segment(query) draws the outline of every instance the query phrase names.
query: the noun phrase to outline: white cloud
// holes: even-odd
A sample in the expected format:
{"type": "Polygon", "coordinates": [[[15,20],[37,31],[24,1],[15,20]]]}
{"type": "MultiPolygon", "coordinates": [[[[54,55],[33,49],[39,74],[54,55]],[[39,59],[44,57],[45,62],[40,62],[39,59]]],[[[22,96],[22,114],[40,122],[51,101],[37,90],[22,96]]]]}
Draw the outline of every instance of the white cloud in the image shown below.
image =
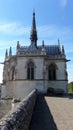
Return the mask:
{"type": "MultiPolygon", "coordinates": [[[[12,36],[12,35],[16,36],[25,35],[30,35],[31,28],[29,27],[24,27],[23,25],[16,23],[6,23],[4,24],[0,24],[0,33],[2,33],[7,34],[12,36]]],[[[58,34],[62,35],[60,34],[65,34],[64,29],[66,32],[70,30],[67,29],[66,31],[66,28],[60,28],[54,25],[41,25],[43,26],[39,26],[37,27],[38,33],[38,35],[44,37],[53,36],[58,34]]]]}
{"type": "Polygon", "coordinates": [[[29,27],[25,27],[18,23],[6,23],[4,24],[0,24],[0,32],[10,35],[19,35],[28,34],[30,30],[30,28],[29,27]]]}
{"type": "MultiPolygon", "coordinates": [[[[65,45],[66,52],[68,53],[72,53],[73,51],[72,47],[72,43],[73,39],[72,40],[73,29],[71,28],[65,27],[61,27],[54,25],[41,25],[43,26],[39,26],[37,27],[39,39],[38,37],[38,44],[42,42],[43,39],[45,42],[45,44],[54,44],[56,43],[57,45],[57,39],[59,38],[61,39],[60,42],[65,45]]],[[[22,45],[26,45],[30,44],[30,38],[29,40],[30,35],[30,32],[31,28],[29,27],[25,27],[20,24],[14,23],[10,23],[6,24],[0,24],[0,34],[1,32],[7,34],[11,36],[14,35],[12,36],[17,36],[16,39],[12,39],[12,41],[6,40],[7,39],[3,40],[0,40],[0,50],[9,48],[11,45],[14,49],[16,47],[17,41],[18,40],[20,40],[20,44],[22,45]],[[22,36],[20,39],[19,36],[22,36]]]]}
{"type": "Polygon", "coordinates": [[[67,6],[68,0],[59,0],[60,2],[60,6],[64,8],[67,6]]]}
{"type": "MultiPolygon", "coordinates": [[[[60,38],[58,37],[65,36],[63,37],[67,36],[70,37],[68,36],[72,36],[73,32],[73,30],[69,28],[65,27],[59,27],[55,25],[41,25],[43,26],[38,26],[37,29],[38,35],[40,39],[40,37],[43,38],[48,38],[49,39],[51,37],[55,37],[60,38]]],[[[30,31],[31,31],[31,27],[26,27],[21,24],[17,23],[6,23],[4,24],[0,24],[0,33],[2,33],[6,35],[6,34],[10,36],[10,35],[13,36],[11,35],[16,36],[18,36],[18,40],[19,38],[19,36],[23,35],[24,35],[24,39],[26,35],[27,37],[28,35],[28,39],[29,39],[30,31]]]]}
{"type": "MultiPolygon", "coordinates": [[[[38,35],[42,36],[43,37],[51,37],[55,36],[53,37],[58,36],[56,37],[63,35],[64,36],[65,34],[66,36],[69,31],[69,29],[65,27],[60,27],[53,25],[45,25],[43,26],[38,27],[38,35]]],[[[70,29],[70,31],[71,31],[71,30],[70,29]]]]}

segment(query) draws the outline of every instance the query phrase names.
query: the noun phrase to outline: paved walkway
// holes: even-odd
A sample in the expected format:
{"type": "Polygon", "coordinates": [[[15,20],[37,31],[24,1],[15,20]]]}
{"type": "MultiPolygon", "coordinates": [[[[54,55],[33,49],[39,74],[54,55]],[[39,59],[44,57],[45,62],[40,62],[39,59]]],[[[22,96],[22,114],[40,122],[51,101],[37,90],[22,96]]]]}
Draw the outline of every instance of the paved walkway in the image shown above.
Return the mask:
{"type": "Polygon", "coordinates": [[[64,97],[60,98],[62,97],[53,97],[45,96],[39,95],[41,96],[38,96],[36,103],[36,104],[32,118],[32,119],[29,130],[73,130],[73,99],[71,99],[66,97],[62,98],[64,97]]]}

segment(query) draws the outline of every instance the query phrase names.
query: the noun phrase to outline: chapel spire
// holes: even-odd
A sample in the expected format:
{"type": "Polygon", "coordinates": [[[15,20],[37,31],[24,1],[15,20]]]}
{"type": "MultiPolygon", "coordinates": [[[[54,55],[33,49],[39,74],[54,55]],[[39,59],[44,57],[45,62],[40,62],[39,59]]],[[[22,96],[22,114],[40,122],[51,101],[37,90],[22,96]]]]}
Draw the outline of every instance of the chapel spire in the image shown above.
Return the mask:
{"type": "Polygon", "coordinates": [[[30,36],[31,44],[34,44],[37,48],[37,40],[38,40],[37,36],[36,23],[35,16],[35,12],[33,12],[33,14],[32,25],[31,32],[30,36]]]}

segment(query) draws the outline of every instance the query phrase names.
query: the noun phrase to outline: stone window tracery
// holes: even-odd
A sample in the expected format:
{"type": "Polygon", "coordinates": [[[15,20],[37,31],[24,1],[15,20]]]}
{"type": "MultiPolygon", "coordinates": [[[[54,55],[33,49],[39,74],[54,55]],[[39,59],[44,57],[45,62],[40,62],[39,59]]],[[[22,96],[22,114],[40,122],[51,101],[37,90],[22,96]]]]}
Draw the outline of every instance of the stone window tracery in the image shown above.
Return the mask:
{"type": "Polygon", "coordinates": [[[27,65],[27,79],[30,80],[34,80],[34,63],[33,62],[29,62],[27,65]]]}
{"type": "Polygon", "coordinates": [[[48,80],[56,80],[56,65],[54,64],[50,64],[48,68],[48,80]]]}

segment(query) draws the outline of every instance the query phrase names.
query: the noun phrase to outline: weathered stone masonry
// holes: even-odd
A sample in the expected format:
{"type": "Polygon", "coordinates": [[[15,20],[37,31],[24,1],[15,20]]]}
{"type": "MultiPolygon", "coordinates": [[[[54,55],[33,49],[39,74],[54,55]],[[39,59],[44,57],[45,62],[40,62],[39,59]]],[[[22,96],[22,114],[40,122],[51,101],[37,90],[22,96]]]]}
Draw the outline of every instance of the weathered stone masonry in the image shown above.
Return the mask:
{"type": "Polygon", "coordinates": [[[1,119],[0,124],[0,130],[28,130],[29,129],[29,125],[30,123],[33,110],[35,104],[37,91],[35,90],[34,90],[20,103],[19,104],[15,110],[11,111],[9,115],[1,119]]]}

